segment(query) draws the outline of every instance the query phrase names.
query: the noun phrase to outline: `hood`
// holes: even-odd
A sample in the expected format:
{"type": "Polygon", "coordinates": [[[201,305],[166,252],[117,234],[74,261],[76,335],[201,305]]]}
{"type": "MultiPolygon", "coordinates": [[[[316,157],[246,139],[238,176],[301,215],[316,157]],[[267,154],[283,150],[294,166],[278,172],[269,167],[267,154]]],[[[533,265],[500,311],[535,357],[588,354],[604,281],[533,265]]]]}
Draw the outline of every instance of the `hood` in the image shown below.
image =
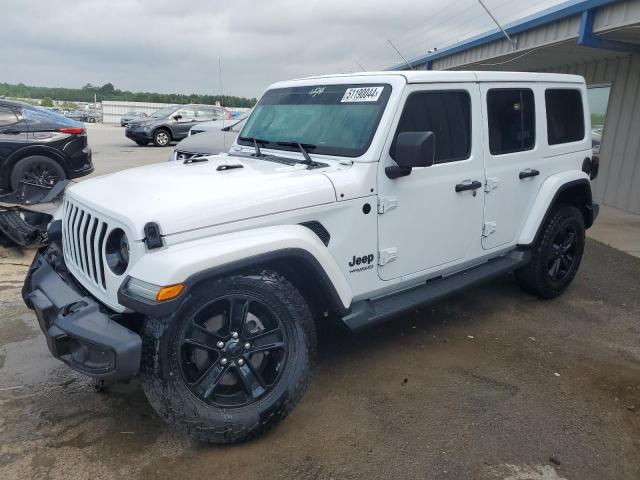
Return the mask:
{"type": "Polygon", "coordinates": [[[214,155],[228,151],[237,136],[237,132],[225,131],[219,129],[201,132],[187,137],[175,146],[175,151],[180,152],[214,155]]]}
{"type": "Polygon", "coordinates": [[[253,158],[226,156],[211,156],[207,162],[185,164],[177,161],[157,164],[126,170],[81,182],[66,190],[66,196],[128,227],[137,240],[144,238],[144,225],[154,221],[159,225],[162,234],[167,235],[297,209],[330,203],[337,200],[332,182],[323,173],[333,167],[309,170],[302,163],[292,166],[253,158]],[[242,165],[242,168],[223,169],[229,165],[242,165]]]}

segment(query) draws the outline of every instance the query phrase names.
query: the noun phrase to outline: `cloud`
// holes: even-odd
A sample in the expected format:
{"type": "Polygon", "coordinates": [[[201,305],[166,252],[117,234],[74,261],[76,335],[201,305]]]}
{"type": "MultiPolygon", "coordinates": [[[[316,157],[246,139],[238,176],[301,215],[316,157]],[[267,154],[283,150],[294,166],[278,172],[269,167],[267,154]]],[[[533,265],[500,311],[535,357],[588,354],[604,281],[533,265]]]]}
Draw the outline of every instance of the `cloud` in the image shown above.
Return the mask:
{"type": "MultiPolygon", "coordinates": [[[[311,75],[359,70],[356,59],[368,69],[381,69],[399,60],[387,42],[389,38],[409,57],[423,54],[428,49],[494,27],[475,0],[457,0],[444,5],[440,2],[417,2],[413,0],[310,0],[306,1],[280,0],[245,0],[177,2],[168,0],[86,0],[71,3],[60,0],[3,0],[0,42],[4,47],[0,67],[0,81],[33,85],[79,87],[87,83],[102,84],[109,82],[124,90],[189,93],[219,93],[218,58],[222,61],[224,94],[257,96],[274,81],[311,75]]],[[[509,21],[527,14],[527,7],[538,9],[558,2],[489,0],[488,4],[500,20],[509,21]]]]}

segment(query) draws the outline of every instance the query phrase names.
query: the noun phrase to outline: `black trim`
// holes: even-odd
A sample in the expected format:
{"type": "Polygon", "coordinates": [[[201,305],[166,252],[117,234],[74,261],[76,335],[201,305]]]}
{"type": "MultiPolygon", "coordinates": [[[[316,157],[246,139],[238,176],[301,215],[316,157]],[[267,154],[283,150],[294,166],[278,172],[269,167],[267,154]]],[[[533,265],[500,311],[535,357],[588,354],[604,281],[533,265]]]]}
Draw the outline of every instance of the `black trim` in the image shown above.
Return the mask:
{"type": "Polygon", "coordinates": [[[530,260],[530,252],[521,250],[515,250],[508,255],[490,260],[482,264],[446,277],[440,277],[426,281],[419,285],[378,299],[359,301],[352,306],[352,313],[343,317],[343,321],[350,330],[358,332],[401,314],[412,310],[421,305],[434,302],[459,291],[476,284],[526,265],[530,260]]]}
{"type": "Polygon", "coordinates": [[[309,229],[322,241],[325,246],[328,246],[331,238],[330,233],[326,229],[320,222],[316,221],[311,221],[307,222],[303,222],[299,224],[309,229]]]}
{"type": "Polygon", "coordinates": [[[148,222],[144,227],[144,231],[145,237],[143,240],[148,250],[151,250],[163,247],[163,241],[158,224],[154,222],[148,222]]]}
{"type": "Polygon", "coordinates": [[[192,275],[185,280],[185,291],[175,299],[158,303],[144,300],[128,295],[125,287],[130,277],[127,278],[118,291],[118,303],[139,313],[156,317],[165,317],[174,315],[190,297],[190,292],[195,286],[204,281],[216,278],[231,272],[243,270],[258,265],[268,264],[277,261],[302,261],[305,266],[313,271],[312,280],[317,282],[328,300],[330,309],[338,315],[343,316],[349,314],[349,309],[345,308],[333,284],[323,268],[316,258],[305,250],[297,248],[288,248],[257,255],[214,267],[192,275]]]}
{"type": "Polygon", "coordinates": [[[598,210],[599,208],[594,209],[594,205],[592,200],[591,183],[586,179],[578,179],[566,183],[559,187],[554,196],[549,204],[544,216],[538,227],[536,234],[532,242],[527,244],[519,244],[519,246],[527,247],[535,244],[537,241],[541,232],[549,217],[553,208],[562,192],[570,188],[580,185],[587,185],[589,192],[589,198],[587,202],[584,206],[585,220],[585,228],[587,229],[591,227],[597,215],[596,212],[594,216],[594,210],[598,210]]]}
{"type": "Polygon", "coordinates": [[[27,306],[34,310],[50,351],[53,356],[61,360],[73,369],[94,378],[106,380],[124,380],[135,376],[139,372],[142,347],[142,340],[138,334],[114,320],[114,313],[106,309],[76,285],[66,269],[60,248],[56,242],[38,252],[27,274],[22,292],[23,298],[27,306]]]}

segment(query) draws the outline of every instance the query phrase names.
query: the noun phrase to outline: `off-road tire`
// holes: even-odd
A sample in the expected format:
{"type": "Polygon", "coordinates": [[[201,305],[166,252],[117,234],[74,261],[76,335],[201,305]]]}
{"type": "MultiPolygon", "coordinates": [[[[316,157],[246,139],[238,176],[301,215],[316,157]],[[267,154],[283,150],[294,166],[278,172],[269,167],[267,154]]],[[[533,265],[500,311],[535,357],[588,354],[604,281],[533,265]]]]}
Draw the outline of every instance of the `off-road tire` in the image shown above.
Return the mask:
{"type": "Polygon", "coordinates": [[[200,441],[222,444],[246,441],[264,433],[288,415],[301,399],[309,383],[316,349],[316,334],[311,312],[304,298],[287,279],[273,271],[261,269],[206,282],[194,288],[188,301],[171,321],[148,318],[143,328],[142,376],[144,391],[150,403],[164,420],[178,430],[200,441]],[[180,332],[195,314],[212,301],[231,294],[252,295],[273,308],[287,332],[288,340],[287,358],[278,381],[264,396],[247,405],[230,408],[220,408],[197,397],[188,386],[180,366],[179,342],[180,332]]]}
{"type": "Polygon", "coordinates": [[[155,146],[161,147],[165,147],[169,146],[172,140],[172,136],[170,131],[164,128],[159,128],[154,132],[153,137],[153,142],[155,146]],[[166,142],[163,139],[162,135],[165,135],[167,139],[166,142]]]}
{"type": "Polygon", "coordinates": [[[516,278],[520,286],[526,291],[544,299],[551,299],[563,293],[575,276],[580,265],[584,250],[585,242],[585,235],[584,218],[582,214],[575,206],[560,204],[551,212],[542,229],[537,240],[531,248],[531,261],[525,266],[516,271],[516,278]],[[554,280],[550,273],[550,265],[554,250],[554,241],[562,231],[567,228],[575,230],[575,243],[570,267],[566,269],[566,274],[560,279],[554,280]]]}

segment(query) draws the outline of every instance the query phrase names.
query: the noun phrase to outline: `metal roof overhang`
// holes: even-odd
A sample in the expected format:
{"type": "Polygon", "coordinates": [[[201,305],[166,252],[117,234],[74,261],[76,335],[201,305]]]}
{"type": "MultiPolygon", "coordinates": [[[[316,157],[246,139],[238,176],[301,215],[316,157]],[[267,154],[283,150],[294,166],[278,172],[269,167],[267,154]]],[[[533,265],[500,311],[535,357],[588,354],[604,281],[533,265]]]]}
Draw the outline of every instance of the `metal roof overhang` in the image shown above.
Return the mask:
{"type": "MultiPolygon", "coordinates": [[[[594,16],[596,9],[621,2],[619,0],[572,0],[510,24],[504,27],[508,34],[513,36],[566,19],[580,15],[580,29],[571,37],[561,41],[513,51],[495,54],[488,59],[463,62],[448,68],[457,70],[462,69],[487,70],[504,70],[507,63],[509,70],[536,71],[552,67],[591,61],[610,57],[612,51],[640,52],[640,23],[626,24],[620,28],[612,28],[608,31],[593,32],[594,16]]],[[[455,45],[410,61],[412,66],[426,66],[428,70],[435,61],[478,48],[493,42],[504,41],[504,35],[497,29],[490,32],[467,40],[455,45]]],[[[389,70],[404,70],[407,66],[399,65],[389,70]]]]}

